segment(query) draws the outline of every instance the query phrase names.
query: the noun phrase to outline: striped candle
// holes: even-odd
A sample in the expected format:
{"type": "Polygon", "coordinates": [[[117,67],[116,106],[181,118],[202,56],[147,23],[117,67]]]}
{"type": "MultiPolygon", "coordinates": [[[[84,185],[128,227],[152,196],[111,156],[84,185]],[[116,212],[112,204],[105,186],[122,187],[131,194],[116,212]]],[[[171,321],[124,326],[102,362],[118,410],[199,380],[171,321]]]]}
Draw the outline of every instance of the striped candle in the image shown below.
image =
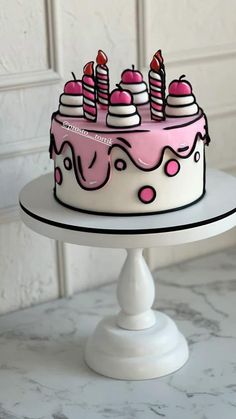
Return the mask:
{"type": "Polygon", "coordinates": [[[162,81],[163,88],[164,94],[164,100],[165,98],[166,82],[165,68],[164,61],[162,55],[161,50],[158,50],[154,55],[158,60],[159,61],[161,66],[160,70],[162,81]]]}
{"type": "Polygon", "coordinates": [[[109,99],[109,70],[106,64],[108,60],[106,54],[101,50],[99,50],[96,59],[97,64],[96,69],[96,76],[97,94],[97,98],[98,102],[101,106],[101,107],[106,109],[108,107],[109,99]]]}
{"type": "Polygon", "coordinates": [[[92,61],[90,62],[89,62],[85,65],[83,70],[84,74],[82,79],[83,95],[83,103],[84,117],[89,120],[95,122],[96,122],[97,118],[97,113],[96,94],[95,87],[94,72],[93,68],[94,62],[92,61]]]}
{"type": "Polygon", "coordinates": [[[165,120],[164,108],[165,104],[165,72],[163,60],[160,50],[154,56],[150,64],[149,78],[150,96],[150,103],[151,119],[158,121],[165,120]]]}

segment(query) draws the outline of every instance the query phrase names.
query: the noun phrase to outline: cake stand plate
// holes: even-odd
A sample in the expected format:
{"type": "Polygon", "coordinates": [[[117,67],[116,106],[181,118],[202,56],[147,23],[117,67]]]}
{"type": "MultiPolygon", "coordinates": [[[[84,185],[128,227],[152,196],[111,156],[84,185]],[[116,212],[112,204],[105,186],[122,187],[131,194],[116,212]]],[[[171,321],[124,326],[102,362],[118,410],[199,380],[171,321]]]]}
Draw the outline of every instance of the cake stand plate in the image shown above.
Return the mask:
{"type": "Polygon", "coordinates": [[[163,313],[151,309],[155,294],[154,280],[142,254],[143,248],[192,242],[214,236],[232,228],[236,225],[236,178],[216,170],[207,170],[207,192],[204,198],[194,205],[184,209],[163,214],[134,216],[111,216],[88,214],[68,209],[57,203],[53,196],[53,174],[48,174],[32,181],[23,188],[20,195],[21,217],[25,224],[38,233],[54,239],[75,244],[102,247],[125,248],[127,252],[127,256],[119,277],[117,289],[117,296],[121,311],[116,315],[110,316],[100,321],[92,335],[88,339],[85,352],[85,360],[92,369],[101,374],[118,379],[146,379],[158,377],[174,372],[184,365],[189,355],[187,341],[178,329],[173,320],[163,313]]]}

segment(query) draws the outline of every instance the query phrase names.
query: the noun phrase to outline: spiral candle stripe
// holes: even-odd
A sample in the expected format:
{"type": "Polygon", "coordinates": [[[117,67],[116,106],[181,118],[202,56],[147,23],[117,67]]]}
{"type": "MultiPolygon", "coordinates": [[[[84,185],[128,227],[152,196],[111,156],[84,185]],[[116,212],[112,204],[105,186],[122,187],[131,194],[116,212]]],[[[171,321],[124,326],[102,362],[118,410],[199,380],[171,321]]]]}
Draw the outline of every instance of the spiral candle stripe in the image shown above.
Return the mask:
{"type": "Polygon", "coordinates": [[[109,103],[109,71],[107,65],[106,66],[107,61],[107,57],[105,53],[101,50],[99,50],[96,59],[97,64],[96,69],[96,74],[97,94],[97,98],[98,102],[103,108],[107,108],[109,103]]]}
{"type": "Polygon", "coordinates": [[[83,93],[83,103],[84,117],[89,120],[95,122],[96,122],[97,118],[97,112],[96,97],[95,84],[93,66],[94,62],[88,62],[84,67],[84,75],[82,79],[83,93]]]}
{"type": "Polygon", "coordinates": [[[154,56],[150,64],[149,78],[150,96],[150,103],[151,119],[158,121],[165,120],[164,108],[165,104],[165,72],[163,60],[160,49],[154,56]]]}

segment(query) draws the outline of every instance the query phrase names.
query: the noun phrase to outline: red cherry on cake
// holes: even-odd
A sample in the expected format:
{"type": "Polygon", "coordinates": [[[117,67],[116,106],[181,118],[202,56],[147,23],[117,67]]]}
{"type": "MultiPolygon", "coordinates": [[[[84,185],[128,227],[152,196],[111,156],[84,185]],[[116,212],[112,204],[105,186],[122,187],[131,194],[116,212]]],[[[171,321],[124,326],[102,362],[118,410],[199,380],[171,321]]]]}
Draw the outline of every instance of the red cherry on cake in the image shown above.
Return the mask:
{"type": "Polygon", "coordinates": [[[180,80],[174,80],[170,83],[169,88],[169,94],[175,96],[187,95],[191,95],[192,93],[192,87],[190,83],[186,80],[182,80],[183,77],[185,77],[185,75],[183,75],[178,79],[180,80]]]}
{"type": "Polygon", "coordinates": [[[134,70],[134,65],[132,65],[132,69],[128,69],[124,71],[123,72],[121,76],[122,83],[138,83],[143,82],[143,78],[142,73],[136,70],[134,70]]]}
{"type": "Polygon", "coordinates": [[[66,83],[64,87],[64,93],[69,94],[76,94],[74,95],[82,94],[82,83],[81,81],[76,79],[75,75],[72,71],[72,73],[74,80],[71,80],[66,83]]]}
{"type": "Polygon", "coordinates": [[[113,104],[129,105],[132,104],[132,96],[129,91],[120,89],[115,89],[111,94],[110,99],[110,103],[113,104]]]}

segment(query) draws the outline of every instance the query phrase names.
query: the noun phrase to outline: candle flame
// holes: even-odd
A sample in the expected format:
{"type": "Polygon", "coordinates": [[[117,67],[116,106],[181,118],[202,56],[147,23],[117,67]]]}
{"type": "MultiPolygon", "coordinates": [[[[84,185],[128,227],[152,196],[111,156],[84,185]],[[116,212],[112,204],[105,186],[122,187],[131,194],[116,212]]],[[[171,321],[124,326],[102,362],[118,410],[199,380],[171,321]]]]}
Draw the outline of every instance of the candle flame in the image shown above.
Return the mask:
{"type": "Polygon", "coordinates": [[[92,76],[93,74],[93,66],[94,62],[92,61],[90,62],[89,62],[84,66],[83,71],[84,75],[92,76]]]}
{"type": "Polygon", "coordinates": [[[108,59],[106,54],[101,50],[99,50],[96,58],[96,61],[98,65],[105,65],[107,63],[108,59]]]}
{"type": "Polygon", "coordinates": [[[162,55],[160,48],[154,55],[159,61],[162,65],[164,61],[162,55]]]}
{"type": "Polygon", "coordinates": [[[156,56],[154,56],[150,64],[150,66],[151,70],[155,71],[159,71],[161,67],[161,64],[156,56]]]}

